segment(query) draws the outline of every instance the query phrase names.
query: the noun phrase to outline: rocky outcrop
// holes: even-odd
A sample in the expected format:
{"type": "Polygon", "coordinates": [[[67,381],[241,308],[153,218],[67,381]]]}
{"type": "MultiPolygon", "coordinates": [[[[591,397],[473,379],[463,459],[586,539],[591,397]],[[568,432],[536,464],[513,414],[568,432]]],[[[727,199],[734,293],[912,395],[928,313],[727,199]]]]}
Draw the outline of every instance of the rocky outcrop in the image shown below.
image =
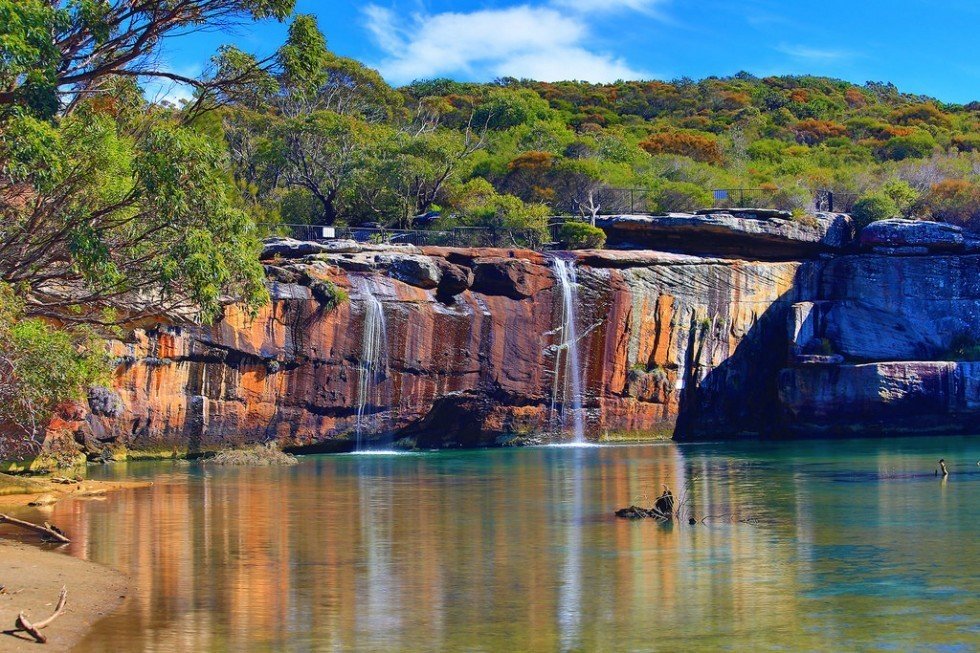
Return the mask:
{"type": "Polygon", "coordinates": [[[277,237],[264,240],[261,256],[262,260],[271,260],[277,258],[289,259],[322,253],[331,253],[356,252],[361,251],[362,246],[352,240],[339,240],[320,242],[302,241],[286,237],[277,237]]]}
{"type": "Polygon", "coordinates": [[[972,431],[980,425],[980,362],[898,361],[858,364],[815,365],[786,369],[780,373],[780,398],[788,414],[787,433],[797,435],[914,434],[972,431]]]}
{"type": "Polygon", "coordinates": [[[863,230],[860,243],[869,254],[841,256],[821,263],[816,270],[811,299],[794,305],[789,315],[790,365],[779,374],[779,397],[784,408],[783,427],[786,434],[917,433],[929,431],[959,432],[972,429],[980,419],[980,386],[977,382],[980,363],[969,362],[980,357],[980,255],[968,253],[970,240],[959,228],[935,223],[887,219],[863,230]]]}
{"type": "Polygon", "coordinates": [[[860,236],[860,246],[862,250],[883,254],[910,254],[955,253],[963,252],[968,250],[977,251],[975,239],[965,234],[960,227],[943,223],[895,218],[872,223],[862,230],[860,236]]]}
{"type": "MultiPolygon", "coordinates": [[[[120,365],[115,384],[123,410],[102,411],[91,418],[99,440],[112,436],[117,445],[140,450],[201,450],[273,438],[296,448],[341,449],[352,447],[361,400],[365,439],[421,446],[492,445],[525,440],[560,439],[570,426],[565,388],[567,358],[561,357],[561,297],[550,260],[537,253],[517,250],[396,249],[374,247],[284,257],[281,249],[268,262],[272,302],[253,319],[233,306],[211,327],[184,328],[168,326],[139,331],[114,346],[120,365]],[[380,303],[385,321],[382,368],[366,398],[361,370],[365,326],[372,298],[380,303]],[[333,306],[322,300],[323,286],[349,298],[333,306]]],[[[577,262],[578,347],[583,378],[583,413],[589,438],[598,439],[608,432],[632,432],[638,437],[670,437],[681,418],[683,433],[752,433],[762,416],[776,411],[776,373],[784,364],[786,314],[798,299],[800,262],[756,263],[664,253],[597,251],[571,255],[577,262]],[[749,397],[717,396],[729,384],[759,388],[749,397]]]]}
{"type": "Polygon", "coordinates": [[[819,328],[814,337],[829,339],[836,352],[856,361],[914,360],[934,360],[948,355],[955,338],[980,332],[980,255],[910,256],[857,255],[836,258],[822,265],[814,299],[819,308],[819,328]]]}
{"type": "Polygon", "coordinates": [[[850,245],[854,237],[853,222],[845,214],[823,213],[796,218],[788,212],[752,209],[728,210],[714,209],[693,214],[677,213],[665,215],[621,215],[601,218],[595,223],[607,233],[607,245],[611,247],[648,249],[764,260],[779,260],[814,257],[822,253],[840,252],[850,245]]]}

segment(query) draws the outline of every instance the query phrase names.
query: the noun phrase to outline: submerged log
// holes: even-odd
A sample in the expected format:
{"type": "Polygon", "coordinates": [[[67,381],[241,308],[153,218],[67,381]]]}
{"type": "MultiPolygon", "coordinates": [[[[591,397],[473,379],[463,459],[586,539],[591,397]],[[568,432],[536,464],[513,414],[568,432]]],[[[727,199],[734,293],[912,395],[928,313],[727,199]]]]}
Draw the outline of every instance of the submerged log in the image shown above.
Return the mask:
{"type": "Polygon", "coordinates": [[[36,623],[32,623],[28,620],[23,612],[19,613],[15,623],[16,629],[30,634],[38,643],[43,644],[47,642],[46,636],[40,631],[48,626],[59,616],[63,613],[66,606],[68,592],[66,587],[63,587],[60,594],[59,599],[54,612],[51,616],[44,620],[36,623]]]}
{"type": "Polygon", "coordinates": [[[649,509],[645,509],[634,505],[616,511],[616,516],[621,518],[632,519],[652,518],[664,521],[670,521],[674,518],[675,508],[675,500],[671,492],[668,487],[664,485],[664,492],[657,499],[653,507],[649,509]]]}
{"type": "Polygon", "coordinates": [[[639,519],[646,518],[651,516],[650,511],[640,507],[631,505],[631,506],[617,510],[615,514],[617,517],[629,519],[639,519]]]}
{"type": "Polygon", "coordinates": [[[615,514],[618,517],[628,519],[636,519],[651,518],[663,521],[669,521],[673,518],[671,514],[662,512],[656,508],[646,509],[636,506],[631,506],[617,510],[615,514]]]}
{"type": "Polygon", "coordinates": [[[0,524],[5,523],[36,532],[49,539],[63,543],[70,543],[71,541],[64,532],[57,528],[46,523],[44,526],[17,519],[4,514],[0,514],[0,524]]]}

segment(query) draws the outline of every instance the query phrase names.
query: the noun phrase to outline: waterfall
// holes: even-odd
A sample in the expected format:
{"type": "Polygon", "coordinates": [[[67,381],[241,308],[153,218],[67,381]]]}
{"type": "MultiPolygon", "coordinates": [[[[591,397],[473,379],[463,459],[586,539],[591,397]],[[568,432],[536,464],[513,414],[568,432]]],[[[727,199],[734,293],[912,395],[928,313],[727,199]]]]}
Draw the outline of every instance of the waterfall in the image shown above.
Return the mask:
{"type": "Polygon", "coordinates": [[[555,274],[561,294],[562,303],[561,307],[560,328],[561,343],[556,349],[551,411],[553,417],[560,414],[560,426],[564,428],[568,410],[571,410],[574,443],[579,444],[585,443],[583,416],[582,417],[583,386],[578,345],[579,338],[577,329],[576,306],[578,302],[578,285],[574,262],[557,258],[553,259],[555,274]]]}
{"type": "MultiPolygon", "coordinates": [[[[374,401],[376,406],[381,405],[382,397],[374,397],[378,394],[378,384],[387,377],[388,369],[387,327],[383,306],[375,293],[370,280],[357,277],[356,285],[362,296],[364,307],[363,329],[361,344],[361,353],[358,368],[358,379],[356,428],[356,451],[363,451],[362,433],[367,426],[365,412],[374,401]]],[[[372,424],[376,430],[378,424],[372,424]]],[[[380,408],[386,409],[387,405],[380,408]]]]}

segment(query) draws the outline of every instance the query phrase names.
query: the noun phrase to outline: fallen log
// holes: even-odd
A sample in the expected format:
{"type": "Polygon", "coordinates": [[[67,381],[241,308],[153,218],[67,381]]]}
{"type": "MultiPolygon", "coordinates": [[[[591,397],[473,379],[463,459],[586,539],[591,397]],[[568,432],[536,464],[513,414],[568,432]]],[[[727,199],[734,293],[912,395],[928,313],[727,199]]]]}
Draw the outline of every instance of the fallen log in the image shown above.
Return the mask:
{"type": "Polygon", "coordinates": [[[631,506],[617,510],[615,513],[617,517],[628,519],[634,519],[653,518],[663,521],[667,521],[671,520],[672,516],[668,514],[663,513],[655,508],[647,509],[637,506],[631,506]]]}
{"type": "Polygon", "coordinates": [[[615,514],[618,517],[628,519],[640,519],[650,517],[650,511],[640,507],[631,505],[631,506],[617,510],[615,514]]]}
{"type": "Polygon", "coordinates": [[[0,524],[5,523],[36,532],[49,539],[63,543],[70,543],[71,541],[61,530],[54,527],[48,527],[17,519],[4,514],[0,514],[0,524]]]}
{"type": "Polygon", "coordinates": [[[48,626],[59,616],[63,613],[66,605],[68,592],[66,587],[63,587],[60,594],[59,599],[54,612],[51,616],[44,620],[36,623],[32,623],[28,620],[23,612],[19,613],[15,623],[16,629],[30,634],[38,643],[43,644],[47,642],[46,636],[40,631],[48,626]]]}

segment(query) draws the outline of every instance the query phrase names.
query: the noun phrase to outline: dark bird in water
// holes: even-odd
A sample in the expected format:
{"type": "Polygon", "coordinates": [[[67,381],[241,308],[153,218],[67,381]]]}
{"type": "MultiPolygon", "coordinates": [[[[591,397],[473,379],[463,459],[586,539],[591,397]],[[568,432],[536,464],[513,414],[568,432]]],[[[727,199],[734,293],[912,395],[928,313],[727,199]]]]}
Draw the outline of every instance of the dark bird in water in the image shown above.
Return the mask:
{"type": "Polygon", "coordinates": [[[937,462],[939,462],[940,468],[941,473],[943,477],[947,477],[948,476],[948,472],[944,459],[941,459],[937,462]]]}
{"type": "Polygon", "coordinates": [[[663,494],[655,501],[654,510],[656,511],[666,518],[670,518],[673,514],[674,510],[674,498],[668,486],[664,483],[663,488],[663,494]]]}

